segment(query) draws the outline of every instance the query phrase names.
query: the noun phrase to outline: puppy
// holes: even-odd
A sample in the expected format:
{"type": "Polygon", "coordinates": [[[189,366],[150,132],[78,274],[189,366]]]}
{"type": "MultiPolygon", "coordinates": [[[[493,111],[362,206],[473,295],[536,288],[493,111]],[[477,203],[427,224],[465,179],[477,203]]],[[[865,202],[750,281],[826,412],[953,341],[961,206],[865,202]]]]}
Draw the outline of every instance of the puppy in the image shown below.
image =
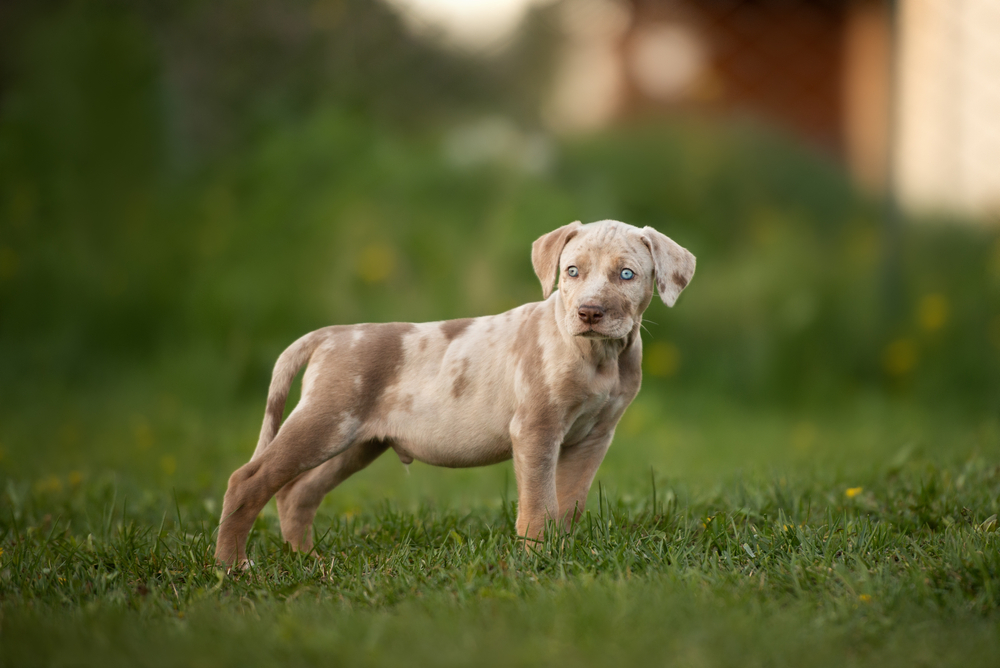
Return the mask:
{"type": "Polygon", "coordinates": [[[274,368],[261,435],[251,461],[232,474],[224,500],[215,558],[226,564],[245,564],[247,537],[253,521],[270,498],[276,494],[282,535],[296,550],[311,551],[313,518],[325,494],[391,448],[405,464],[415,460],[443,467],[483,466],[513,458],[518,491],[517,535],[529,540],[538,539],[549,520],[568,526],[581,514],[594,476],[612,440],[617,423],[639,390],[641,379],[641,317],[657,288],[662,301],[672,307],[695,273],[695,256],[650,226],[642,229],[607,219],[586,225],[575,222],[542,236],[532,245],[532,262],[545,298],[498,315],[419,324],[395,323],[332,326],[304,335],[281,354],[274,368]],[[308,362],[299,403],[282,425],[283,408],[293,378],[308,362]]]}

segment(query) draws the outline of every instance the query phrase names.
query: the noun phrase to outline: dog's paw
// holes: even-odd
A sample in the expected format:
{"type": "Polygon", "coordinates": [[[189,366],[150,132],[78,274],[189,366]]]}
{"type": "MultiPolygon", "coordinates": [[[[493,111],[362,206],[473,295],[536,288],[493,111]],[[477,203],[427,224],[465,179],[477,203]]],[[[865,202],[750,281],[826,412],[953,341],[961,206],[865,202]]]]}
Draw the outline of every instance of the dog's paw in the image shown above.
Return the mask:
{"type": "Polygon", "coordinates": [[[234,575],[251,570],[255,564],[252,560],[245,559],[227,567],[226,572],[228,574],[234,575]]]}

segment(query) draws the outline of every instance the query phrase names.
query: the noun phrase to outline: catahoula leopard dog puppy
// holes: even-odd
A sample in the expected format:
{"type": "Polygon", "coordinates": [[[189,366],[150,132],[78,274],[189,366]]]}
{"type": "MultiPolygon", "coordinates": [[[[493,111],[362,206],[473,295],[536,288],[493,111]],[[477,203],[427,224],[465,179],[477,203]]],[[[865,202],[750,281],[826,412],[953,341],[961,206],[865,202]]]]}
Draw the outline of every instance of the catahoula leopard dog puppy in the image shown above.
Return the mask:
{"type": "Polygon", "coordinates": [[[224,501],[215,557],[228,564],[245,562],[248,531],[264,504],[276,494],[283,537],[297,550],[311,551],[313,518],[324,495],[391,447],[405,464],[414,460],[445,467],[479,467],[513,458],[518,491],[517,533],[527,539],[537,539],[550,519],[569,525],[583,509],[593,478],[611,442],[618,421],[639,390],[641,378],[641,318],[657,287],[662,300],[671,307],[695,273],[695,256],[658,231],[608,220],[585,225],[575,222],[542,236],[532,244],[532,262],[546,298],[498,315],[420,324],[394,323],[326,327],[303,336],[282,353],[275,366],[260,438],[252,459],[231,476],[224,501]],[[283,410],[292,379],[307,362],[300,401],[282,425],[283,410]]]}

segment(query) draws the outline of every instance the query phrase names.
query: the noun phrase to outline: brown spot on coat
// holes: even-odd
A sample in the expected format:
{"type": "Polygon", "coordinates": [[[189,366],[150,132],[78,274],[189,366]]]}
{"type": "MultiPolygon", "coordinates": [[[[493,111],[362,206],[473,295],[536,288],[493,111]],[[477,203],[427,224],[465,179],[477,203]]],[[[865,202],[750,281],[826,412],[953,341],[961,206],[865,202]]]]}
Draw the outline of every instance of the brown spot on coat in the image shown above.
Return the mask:
{"type": "Polygon", "coordinates": [[[411,323],[385,323],[364,326],[363,335],[351,352],[357,371],[361,378],[361,385],[356,395],[357,402],[354,415],[363,423],[368,419],[379,404],[380,399],[387,388],[395,383],[404,361],[403,336],[415,328],[411,323]]]}
{"type": "Polygon", "coordinates": [[[622,295],[612,291],[607,297],[602,300],[605,311],[605,317],[609,320],[614,320],[622,318],[626,316],[631,316],[634,305],[622,295]]]}
{"type": "Polygon", "coordinates": [[[442,322],[441,326],[440,326],[442,333],[448,341],[450,341],[462,335],[462,334],[469,326],[473,322],[474,318],[464,318],[462,319],[450,320],[442,322]]]}
{"type": "Polygon", "coordinates": [[[560,437],[563,427],[563,413],[553,401],[545,379],[543,350],[540,339],[541,333],[540,322],[545,312],[537,304],[531,306],[521,323],[513,350],[518,357],[520,367],[530,391],[530,397],[521,410],[522,423],[519,440],[528,444],[529,448],[544,447],[547,441],[560,437]]]}
{"type": "Polygon", "coordinates": [[[688,283],[688,279],[679,272],[678,271],[674,271],[671,278],[675,285],[676,285],[681,289],[685,288],[688,283]]]}
{"type": "Polygon", "coordinates": [[[461,370],[455,377],[452,389],[452,396],[456,399],[460,398],[468,386],[469,382],[468,371],[470,361],[467,357],[462,360],[461,370]]]}

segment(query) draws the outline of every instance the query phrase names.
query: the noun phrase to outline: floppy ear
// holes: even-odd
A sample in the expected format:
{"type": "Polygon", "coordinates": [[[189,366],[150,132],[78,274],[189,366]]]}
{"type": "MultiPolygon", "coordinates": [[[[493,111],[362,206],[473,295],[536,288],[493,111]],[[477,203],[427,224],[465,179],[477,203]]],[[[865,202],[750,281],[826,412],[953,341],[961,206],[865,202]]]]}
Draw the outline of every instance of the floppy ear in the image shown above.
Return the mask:
{"type": "Polygon", "coordinates": [[[696,260],[694,255],[666,236],[652,228],[647,226],[642,230],[642,239],[651,252],[654,263],[654,273],[658,291],[663,302],[668,306],[673,307],[681,292],[689,283],[695,272],[696,260]]]}
{"type": "Polygon", "coordinates": [[[583,226],[578,220],[542,236],[533,242],[531,257],[534,270],[542,285],[543,293],[543,298],[547,299],[552,294],[554,285],[558,274],[558,266],[561,253],[566,243],[574,237],[583,226]]]}

